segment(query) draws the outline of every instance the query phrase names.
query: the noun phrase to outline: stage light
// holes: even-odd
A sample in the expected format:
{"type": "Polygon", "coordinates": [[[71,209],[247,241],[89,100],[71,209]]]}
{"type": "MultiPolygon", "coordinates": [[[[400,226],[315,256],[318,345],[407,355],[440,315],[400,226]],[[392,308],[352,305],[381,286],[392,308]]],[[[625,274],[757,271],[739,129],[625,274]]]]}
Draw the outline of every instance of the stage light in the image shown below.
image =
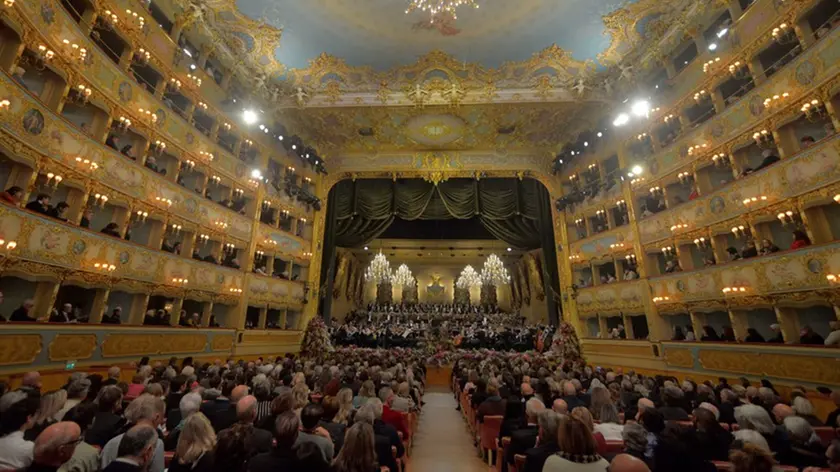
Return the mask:
{"type": "Polygon", "coordinates": [[[243,113],[243,119],[246,124],[249,125],[256,123],[256,122],[258,118],[256,113],[252,110],[244,110],[243,113]]]}
{"type": "Polygon", "coordinates": [[[613,122],[613,126],[619,127],[624,125],[628,123],[630,118],[628,114],[626,113],[620,113],[613,122]]]}
{"type": "Polygon", "coordinates": [[[650,103],[646,100],[639,100],[634,103],[631,107],[631,111],[635,116],[640,117],[644,117],[648,115],[650,111],[650,103]]]}

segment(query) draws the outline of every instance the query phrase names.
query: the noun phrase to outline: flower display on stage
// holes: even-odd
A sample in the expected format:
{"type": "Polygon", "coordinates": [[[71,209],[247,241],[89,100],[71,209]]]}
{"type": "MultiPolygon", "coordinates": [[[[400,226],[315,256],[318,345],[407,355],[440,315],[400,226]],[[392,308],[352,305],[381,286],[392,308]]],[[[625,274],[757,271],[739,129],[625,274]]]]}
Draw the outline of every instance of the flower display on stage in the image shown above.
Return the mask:
{"type": "Polygon", "coordinates": [[[413,285],[415,280],[413,275],[410,269],[406,264],[401,264],[391,277],[391,281],[393,285],[405,287],[409,287],[413,285]]]}
{"type": "Polygon", "coordinates": [[[301,354],[306,357],[316,358],[334,351],[328,330],[323,320],[320,316],[316,316],[310,320],[307,326],[301,346],[301,354]]]}
{"type": "Polygon", "coordinates": [[[390,264],[385,255],[380,251],[370,263],[365,272],[365,280],[368,282],[372,282],[377,285],[391,281],[392,276],[391,271],[390,264]]]}
{"type": "Polygon", "coordinates": [[[468,289],[472,287],[481,285],[481,278],[480,276],[471,265],[467,265],[461,273],[459,277],[456,282],[456,287],[463,289],[468,289]]]}
{"type": "Polygon", "coordinates": [[[510,282],[510,276],[501,259],[496,254],[491,254],[485,262],[480,277],[482,283],[488,284],[496,286],[507,284],[510,282]]]}

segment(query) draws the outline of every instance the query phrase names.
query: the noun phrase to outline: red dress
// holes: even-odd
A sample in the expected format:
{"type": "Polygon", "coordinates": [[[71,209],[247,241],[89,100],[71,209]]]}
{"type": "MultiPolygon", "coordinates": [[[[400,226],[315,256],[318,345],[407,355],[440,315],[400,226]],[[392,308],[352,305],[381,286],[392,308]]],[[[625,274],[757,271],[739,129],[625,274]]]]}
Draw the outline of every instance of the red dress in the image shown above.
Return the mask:
{"type": "Polygon", "coordinates": [[[790,249],[797,249],[809,246],[810,244],[811,243],[806,240],[794,240],[792,244],[791,245],[790,249]]]}

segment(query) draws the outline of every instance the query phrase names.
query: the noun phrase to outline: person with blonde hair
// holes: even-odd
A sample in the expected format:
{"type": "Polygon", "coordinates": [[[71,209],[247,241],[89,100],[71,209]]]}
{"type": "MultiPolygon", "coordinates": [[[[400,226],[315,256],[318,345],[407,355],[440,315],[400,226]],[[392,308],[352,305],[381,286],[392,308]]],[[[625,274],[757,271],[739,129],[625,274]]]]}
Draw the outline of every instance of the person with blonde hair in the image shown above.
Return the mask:
{"type": "Polygon", "coordinates": [[[365,380],[362,384],[358,394],[353,400],[353,406],[357,409],[364,405],[368,400],[372,398],[376,398],[375,383],[371,380],[365,380]]]}
{"type": "Polygon", "coordinates": [[[353,400],[353,391],[349,388],[342,388],[338,393],[336,397],[339,405],[338,413],[335,415],[334,422],[346,425],[351,423],[354,411],[353,400]]]}
{"type": "Polygon", "coordinates": [[[573,409],[571,413],[571,416],[578,419],[584,423],[590,431],[593,436],[593,438],[596,442],[598,451],[606,451],[606,440],[604,436],[601,432],[595,432],[594,423],[591,412],[585,407],[580,406],[573,409]]]}
{"type": "Polygon", "coordinates": [[[375,436],[373,428],[370,424],[361,422],[353,425],[347,432],[344,441],[344,445],[333,463],[333,468],[334,472],[372,472],[377,470],[377,458],[375,446],[375,436]]]}
{"type": "Polygon", "coordinates": [[[729,459],[733,466],[732,472],[772,472],[774,468],[775,462],[772,453],[760,447],[750,443],[746,443],[741,450],[734,450],[730,452],[729,459]]]}
{"type": "Polygon", "coordinates": [[[169,467],[170,472],[207,472],[212,471],[214,464],[214,450],[216,443],[216,434],[206,416],[201,413],[194,413],[186,419],[182,426],[174,456],[169,467]]]}
{"type": "Polygon", "coordinates": [[[397,391],[397,395],[392,398],[391,409],[401,412],[405,412],[407,413],[415,409],[415,404],[410,395],[410,388],[408,382],[403,382],[398,385],[397,391]]]}
{"type": "Polygon", "coordinates": [[[574,409],[571,417],[566,421],[561,422],[558,431],[558,444],[560,451],[547,459],[542,472],[601,472],[608,469],[609,463],[598,454],[597,450],[598,446],[595,440],[591,429],[585,421],[581,419],[582,413],[575,414],[581,407],[574,409]]]}
{"type": "Polygon", "coordinates": [[[58,422],[54,418],[58,412],[62,409],[67,399],[67,390],[60,389],[48,392],[41,395],[39,408],[32,419],[32,426],[24,433],[24,440],[34,441],[41,432],[49,426],[58,422]]]}
{"type": "Polygon", "coordinates": [[[299,416],[301,411],[309,402],[309,396],[310,392],[309,388],[306,383],[296,383],[292,388],[292,392],[294,400],[294,409],[295,413],[299,416]]]}

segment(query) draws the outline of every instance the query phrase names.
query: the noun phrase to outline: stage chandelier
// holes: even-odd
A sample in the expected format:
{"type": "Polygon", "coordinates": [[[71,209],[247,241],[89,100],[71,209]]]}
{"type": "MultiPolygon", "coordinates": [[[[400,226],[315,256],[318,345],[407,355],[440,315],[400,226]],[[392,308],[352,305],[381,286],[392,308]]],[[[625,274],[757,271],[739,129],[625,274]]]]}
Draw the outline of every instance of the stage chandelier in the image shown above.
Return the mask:
{"type": "Polygon", "coordinates": [[[456,282],[456,286],[461,289],[469,289],[473,287],[481,286],[481,276],[475,270],[471,265],[467,265],[461,273],[459,277],[456,282]]]}
{"type": "Polygon", "coordinates": [[[394,273],[391,279],[393,285],[408,287],[413,286],[415,279],[410,269],[406,264],[401,264],[398,268],[394,273]]]}
{"type": "Polygon", "coordinates": [[[457,9],[462,6],[470,6],[477,9],[479,8],[478,0],[410,0],[408,8],[406,10],[406,15],[416,11],[428,12],[430,15],[430,22],[434,22],[438,15],[448,15],[457,20],[457,9]]]}
{"type": "Polygon", "coordinates": [[[485,262],[480,276],[482,283],[488,284],[496,286],[507,284],[510,282],[510,276],[501,259],[496,254],[490,254],[485,262]]]}
{"type": "Polygon", "coordinates": [[[384,254],[380,251],[374,258],[366,270],[365,275],[365,280],[368,282],[373,282],[378,285],[391,281],[392,276],[389,262],[384,254]]]}

